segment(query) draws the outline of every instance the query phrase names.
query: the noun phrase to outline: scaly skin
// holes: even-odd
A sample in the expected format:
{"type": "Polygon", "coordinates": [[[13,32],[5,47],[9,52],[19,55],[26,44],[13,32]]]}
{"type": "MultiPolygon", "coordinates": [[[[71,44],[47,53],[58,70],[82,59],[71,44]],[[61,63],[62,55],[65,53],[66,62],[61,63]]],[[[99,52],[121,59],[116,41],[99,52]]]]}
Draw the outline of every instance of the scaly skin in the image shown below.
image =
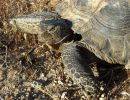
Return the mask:
{"type": "Polygon", "coordinates": [[[66,45],[65,46],[62,52],[62,55],[61,55],[63,62],[65,66],[65,70],[68,74],[73,80],[74,82],[83,88],[86,92],[87,94],[87,92],[94,96],[98,91],[99,93],[99,84],[97,80],[95,78],[90,67],[88,65],[85,58],[88,55],[83,54],[86,53],[83,51],[87,49],[83,47],[82,46],[80,43],[76,42],[74,43],[70,43],[66,45]]]}

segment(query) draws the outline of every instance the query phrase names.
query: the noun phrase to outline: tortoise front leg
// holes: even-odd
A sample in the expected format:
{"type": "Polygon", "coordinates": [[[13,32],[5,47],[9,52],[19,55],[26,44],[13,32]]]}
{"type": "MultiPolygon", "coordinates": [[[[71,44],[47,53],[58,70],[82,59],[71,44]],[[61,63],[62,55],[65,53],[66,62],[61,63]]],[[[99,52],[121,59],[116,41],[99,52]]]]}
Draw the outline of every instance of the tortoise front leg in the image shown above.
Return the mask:
{"type": "Polygon", "coordinates": [[[65,70],[67,74],[68,72],[68,75],[72,78],[74,82],[82,87],[85,91],[86,92],[91,94],[92,96],[93,94],[96,95],[99,89],[99,84],[97,80],[96,82],[96,79],[93,74],[91,68],[88,66],[86,60],[88,59],[85,59],[83,53],[82,48],[84,47],[82,47],[76,43],[71,43],[67,45],[66,45],[62,52],[62,57],[63,63],[65,66],[65,70]]]}

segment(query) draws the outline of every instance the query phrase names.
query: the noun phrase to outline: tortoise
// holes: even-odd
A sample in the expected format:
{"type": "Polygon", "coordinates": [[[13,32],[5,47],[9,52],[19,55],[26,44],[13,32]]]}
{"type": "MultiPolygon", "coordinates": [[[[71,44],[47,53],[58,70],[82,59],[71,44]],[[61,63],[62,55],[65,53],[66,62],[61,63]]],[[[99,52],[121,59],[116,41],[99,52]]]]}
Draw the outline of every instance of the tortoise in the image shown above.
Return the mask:
{"type": "Polygon", "coordinates": [[[124,65],[127,67],[125,68],[130,68],[130,33],[129,35],[130,29],[130,4],[129,0],[64,0],[56,6],[56,11],[52,12],[47,12],[28,14],[30,15],[17,16],[10,19],[11,24],[16,26],[24,31],[28,33],[34,34],[38,34],[39,40],[39,41],[43,42],[46,41],[50,43],[51,44],[60,44],[66,43],[64,46],[63,50],[61,51],[61,55],[65,69],[65,70],[75,83],[82,87],[85,91],[90,93],[92,94],[96,94],[99,90],[100,86],[91,69],[86,62],[87,61],[86,56],[84,50],[88,50],[98,57],[100,59],[112,64],[119,64],[124,65]],[[81,36],[80,40],[76,40],[76,38],[81,36]]]}

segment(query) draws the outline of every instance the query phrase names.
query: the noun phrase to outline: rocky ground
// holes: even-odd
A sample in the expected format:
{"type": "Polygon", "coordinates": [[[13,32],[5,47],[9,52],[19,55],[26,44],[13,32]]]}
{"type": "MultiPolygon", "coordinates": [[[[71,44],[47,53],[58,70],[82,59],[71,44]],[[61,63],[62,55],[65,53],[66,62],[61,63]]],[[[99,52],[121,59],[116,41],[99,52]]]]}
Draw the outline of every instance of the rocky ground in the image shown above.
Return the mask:
{"type": "MultiPolygon", "coordinates": [[[[0,0],[0,100],[88,100],[84,93],[82,89],[80,89],[64,71],[64,67],[60,56],[60,52],[56,52],[49,49],[47,45],[37,42],[37,36],[28,34],[26,36],[21,30],[17,30],[11,27],[9,23],[9,18],[18,15],[28,14],[36,11],[41,12],[44,10],[48,10],[50,11],[55,9],[55,5],[61,0],[0,0]]],[[[93,61],[90,65],[94,70],[96,74],[96,67],[101,67],[101,74],[98,80],[101,80],[100,84],[105,87],[104,92],[100,94],[99,100],[129,100],[130,96],[130,71],[123,68],[119,68],[118,69],[119,65],[106,65],[113,67],[111,68],[104,69],[105,64],[101,64],[93,61]]]]}

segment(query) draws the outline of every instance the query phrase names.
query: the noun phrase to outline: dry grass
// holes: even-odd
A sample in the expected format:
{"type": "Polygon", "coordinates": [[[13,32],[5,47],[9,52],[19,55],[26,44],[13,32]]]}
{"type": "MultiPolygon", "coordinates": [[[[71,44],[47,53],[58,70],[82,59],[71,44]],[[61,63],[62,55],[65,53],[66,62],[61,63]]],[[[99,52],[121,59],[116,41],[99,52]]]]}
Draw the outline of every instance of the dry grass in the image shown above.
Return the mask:
{"type": "MultiPolygon", "coordinates": [[[[22,34],[24,33],[19,30],[15,30],[15,32],[9,24],[7,20],[11,17],[18,15],[26,14],[31,13],[36,11],[40,12],[44,10],[54,10],[56,3],[60,0],[0,0],[0,99],[11,100],[24,100],[22,99],[32,100],[37,98],[37,100],[43,100],[41,99],[48,100],[86,100],[85,96],[83,92],[83,91],[73,84],[73,82],[64,71],[64,67],[62,63],[62,61],[60,57],[60,53],[58,52],[51,51],[46,45],[38,42],[37,40],[37,36],[28,34],[26,37],[22,34]]],[[[108,74],[108,79],[103,79],[100,83],[104,85],[105,83],[106,82],[108,86],[106,90],[107,92],[104,97],[103,94],[99,99],[104,100],[111,98],[114,100],[128,100],[130,96],[130,82],[129,78],[130,72],[126,70],[121,69],[119,70],[110,70],[111,74],[108,74]],[[105,81],[110,79],[111,77],[110,81],[105,81]]],[[[92,66],[99,66],[94,64],[89,65],[92,66]]]]}

